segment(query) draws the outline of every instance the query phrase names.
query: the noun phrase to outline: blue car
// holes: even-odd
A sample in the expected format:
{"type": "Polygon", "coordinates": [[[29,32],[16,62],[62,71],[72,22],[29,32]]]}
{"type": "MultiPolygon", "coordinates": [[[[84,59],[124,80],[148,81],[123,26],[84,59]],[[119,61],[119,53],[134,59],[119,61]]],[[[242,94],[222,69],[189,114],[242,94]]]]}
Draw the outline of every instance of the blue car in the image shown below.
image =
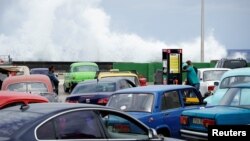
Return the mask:
{"type": "Polygon", "coordinates": [[[249,67],[247,68],[243,68],[233,69],[228,71],[223,74],[221,78],[217,88],[214,94],[210,96],[203,100],[207,102],[207,105],[215,105],[219,104],[220,101],[224,95],[227,91],[229,87],[238,84],[243,83],[250,82],[250,69],[249,67]]]}
{"type": "Polygon", "coordinates": [[[180,119],[182,126],[180,132],[181,130],[181,135],[189,140],[190,139],[194,139],[207,140],[208,138],[208,126],[211,125],[245,125],[250,124],[250,83],[246,83],[244,84],[240,84],[233,86],[230,87],[224,96],[221,100],[219,105],[211,107],[199,109],[194,110],[184,111],[181,116],[180,119]]]}
{"type": "Polygon", "coordinates": [[[201,94],[193,87],[185,85],[151,85],[147,86],[139,87],[125,89],[117,91],[111,96],[107,105],[108,106],[124,111],[143,122],[143,123],[152,128],[156,129],[157,133],[165,136],[169,136],[179,138],[180,136],[179,132],[180,128],[180,124],[179,119],[181,112],[188,109],[192,109],[196,108],[203,103],[202,101],[201,94]]]}

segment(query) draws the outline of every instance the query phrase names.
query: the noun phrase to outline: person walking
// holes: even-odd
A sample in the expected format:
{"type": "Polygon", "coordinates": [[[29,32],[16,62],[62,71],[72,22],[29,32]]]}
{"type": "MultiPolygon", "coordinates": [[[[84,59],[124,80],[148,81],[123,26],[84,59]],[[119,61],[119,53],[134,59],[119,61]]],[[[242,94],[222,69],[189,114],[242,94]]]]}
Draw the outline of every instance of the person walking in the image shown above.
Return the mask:
{"type": "Polygon", "coordinates": [[[200,87],[200,83],[197,73],[197,68],[196,70],[194,66],[193,66],[191,61],[189,60],[187,61],[186,62],[186,63],[188,65],[183,67],[183,71],[186,71],[187,73],[187,84],[192,86],[195,87],[199,92],[200,87]]]}
{"type": "Polygon", "coordinates": [[[50,79],[53,87],[56,94],[58,95],[58,91],[59,81],[55,75],[54,73],[55,69],[55,67],[54,66],[50,66],[49,69],[48,76],[50,79]]]}

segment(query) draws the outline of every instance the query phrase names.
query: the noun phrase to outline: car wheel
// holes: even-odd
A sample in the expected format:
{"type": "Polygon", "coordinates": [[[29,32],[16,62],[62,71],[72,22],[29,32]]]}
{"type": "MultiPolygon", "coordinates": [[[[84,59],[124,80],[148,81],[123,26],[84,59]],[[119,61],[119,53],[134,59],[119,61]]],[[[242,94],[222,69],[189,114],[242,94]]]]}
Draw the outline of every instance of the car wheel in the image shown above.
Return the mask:
{"type": "Polygon", "coordinates": [[[161,129],[157,130],[157,132],[158,136],[163,137],[170,137],[170,134],[168,130],[166,129],[161,129]]]}

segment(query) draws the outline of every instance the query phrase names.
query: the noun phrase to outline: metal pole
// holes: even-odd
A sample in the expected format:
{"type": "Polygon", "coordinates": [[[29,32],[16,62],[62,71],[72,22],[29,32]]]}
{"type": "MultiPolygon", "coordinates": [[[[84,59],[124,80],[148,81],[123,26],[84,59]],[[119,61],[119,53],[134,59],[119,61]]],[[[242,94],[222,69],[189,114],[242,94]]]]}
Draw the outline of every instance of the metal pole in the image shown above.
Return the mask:
{"type": "Polygon", "coordinates": [[[204,0],[201,0],[201,62],[204,62],[204,0]]]}

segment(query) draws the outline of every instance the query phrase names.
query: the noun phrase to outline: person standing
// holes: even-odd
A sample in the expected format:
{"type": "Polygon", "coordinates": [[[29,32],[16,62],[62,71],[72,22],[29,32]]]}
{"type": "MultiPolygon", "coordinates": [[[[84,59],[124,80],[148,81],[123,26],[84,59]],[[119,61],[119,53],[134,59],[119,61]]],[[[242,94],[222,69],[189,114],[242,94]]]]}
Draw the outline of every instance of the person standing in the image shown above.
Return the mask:
{"type": "Polygon", "coordinates": [[[188,85],[190,85],[194,87],[199,91],[200,86],[200,82],[197,74],[197,71],[192,64],[192,63],[190,60],[186,61],[187,65],[187,66],[184,67],[184,71],[188,72],[187,73],[187,81],[188,85]]]}
{"type": "Polygon", "coordinates": [[[50,79],[53,87],[56,94],[58,95],[58,91],[59,81],[55,75],[54,73],[55,69],[55,67],[54,66],[50,66],[49,69],[48,76],[50,79]]]}

